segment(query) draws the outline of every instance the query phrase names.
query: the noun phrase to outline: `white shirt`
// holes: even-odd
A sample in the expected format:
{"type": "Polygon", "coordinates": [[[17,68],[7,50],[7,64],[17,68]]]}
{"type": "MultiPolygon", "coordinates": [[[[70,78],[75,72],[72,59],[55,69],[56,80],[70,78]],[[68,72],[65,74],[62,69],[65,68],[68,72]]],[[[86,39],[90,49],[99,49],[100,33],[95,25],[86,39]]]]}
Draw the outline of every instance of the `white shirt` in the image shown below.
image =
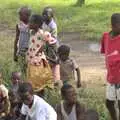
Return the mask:
{"type": "Polygon", "coordinates": [[[57,120],[57,115],[55,111],[48,103],[38,96],[36,95],[34,95],[34,99],[32,107],[30,108],[26,105],[24,104],[22,105],[21,112],[23,115],[27,115],[28,118],[30,118],[30,120],[57,120]]]}
{"type": "Polygon", "coordinates": [[[47,31],[51,33],[52,37],[55,37],[57,40],[57,25],[54,20],[53,18],[50,23],[48,25],[45,23],[43,23],[42,27],[44,31],[47,31]]]}

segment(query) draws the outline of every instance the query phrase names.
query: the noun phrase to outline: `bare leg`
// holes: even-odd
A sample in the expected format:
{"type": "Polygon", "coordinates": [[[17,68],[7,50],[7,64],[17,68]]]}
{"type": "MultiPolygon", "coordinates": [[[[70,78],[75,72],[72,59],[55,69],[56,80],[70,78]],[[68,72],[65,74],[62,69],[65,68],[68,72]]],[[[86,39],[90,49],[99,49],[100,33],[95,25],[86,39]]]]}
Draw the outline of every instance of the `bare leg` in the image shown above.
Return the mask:
{"type": "Polygon", "coordinates": [[[119,120],[120,120],[120,100],[118,100],[118,104],[119,112],[119,120]]]}
{"type": "Polygon", "coordinates": [[[106,106],[111,116],[112,120],[117,120],[117,117],[115,107],[114,108],[115,101],[111,101],[107,99],[106,102],[106,106]]]}

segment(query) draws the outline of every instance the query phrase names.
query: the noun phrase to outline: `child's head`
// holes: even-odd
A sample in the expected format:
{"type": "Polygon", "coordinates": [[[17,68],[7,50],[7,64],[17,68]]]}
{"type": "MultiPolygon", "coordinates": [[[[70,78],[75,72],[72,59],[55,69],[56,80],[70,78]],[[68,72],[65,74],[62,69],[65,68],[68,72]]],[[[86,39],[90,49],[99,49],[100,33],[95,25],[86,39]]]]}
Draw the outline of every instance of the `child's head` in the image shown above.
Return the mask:
{"type": "Polygon", "coordinates": [[[32,29],[36,31],[37,30],[42,27],[43,21],[43,20],[42,16],[35,14],[31,16],[29,21],[29,25],[30,29],[32,29]]]}
{"type": "Polygon", "coordinates": [[[22,83],[19,85],[18,92],[20,98],[24,104],[28,105],[28,106],[32,104],[33,100],[33,89],[31,84],[26,82],[25,82],[23,83],[22,83]]]}
{"type": "Polygon", "coordinates": [[[95,110],[91,109],[87,110],[87,111],[85,115],[85,120],[99,120],[99,116],[97,112],[95,110]]]}
{"type": "Polygon", "coordinates": [[[12,84],[16,84],[21,82],[21,73],[19,72],[12,72],[11,79],[12,84]]]}
{"type": "Polygon", "coordinates": [[[46,23],[48,23],[49,25],[49,23],[54,16],[54,13],[52,8],[51,7],[48,7],[44,8],[42,15],[45,22],[46,23]]]}
{"type": "Polygon", "coordinates": [[[67,60],[69,57],[70,51],[70,47],[66,45],[62,45],[58,48],[58,52],[59,58],[63,61],[67,60]]]}
{"type": "Polygon", "coordinates": [[[29,21],[29,18],[31,14],[31,9],[25,6],[23,7],[21,7],[18,12],[19,14],[20,20],[26,23],[29,21]]]}
{"type": "Polygon", "coordinates": [[[76,92],[73,86],[68,84],[66,84],[62,86],[61,90],[61,94],[64,100],[65,101],[69,104],[75,104],[76,102],[76,92]]]}
{"type": "Polygon", "coordinates": [[[120,34],[120,13],[114,13],[111,17],[111,19],[112,31],[117,34],[120,34]]]}

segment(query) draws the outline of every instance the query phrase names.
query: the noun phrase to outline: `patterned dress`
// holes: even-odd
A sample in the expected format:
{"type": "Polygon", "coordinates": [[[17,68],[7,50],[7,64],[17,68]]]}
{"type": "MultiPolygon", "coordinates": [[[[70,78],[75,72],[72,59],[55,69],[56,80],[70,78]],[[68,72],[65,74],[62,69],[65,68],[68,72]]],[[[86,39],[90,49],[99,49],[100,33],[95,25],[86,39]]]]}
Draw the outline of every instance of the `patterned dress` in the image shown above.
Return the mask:
{"type": "Polygon", "coordinates": [[[27,53],[27,61],[28,65],[27,70],[27,80],[32,84],[35,91],[37,91],[41,90],[46,87],[53,87],[53,79],[51,70],[48,63],[46,59],[46,57],[43,50],[45,43],[46,40],[47,42],[47,38],[48,34],[44,34],[44,33],[40,28],[37,33],[36,33],[32,31],[31,30],[31,35],[29,43],[29,47],[27,53]]]}

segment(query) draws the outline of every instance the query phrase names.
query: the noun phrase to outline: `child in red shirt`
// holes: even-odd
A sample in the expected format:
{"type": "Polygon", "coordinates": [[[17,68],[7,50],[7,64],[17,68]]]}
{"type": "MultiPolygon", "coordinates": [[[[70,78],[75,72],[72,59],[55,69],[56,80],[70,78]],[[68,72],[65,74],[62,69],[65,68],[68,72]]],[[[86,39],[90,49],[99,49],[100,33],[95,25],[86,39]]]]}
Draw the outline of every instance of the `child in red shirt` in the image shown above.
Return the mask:
{"type": "Polygon", "coordinates": [[[117,117],[115,107],[114,105],[116,100],[118,101],[119,111],[119,115],[120,113],[120,13],[114,13],[111,18],[111,20],[112,30],[109,32],[105,32],[103,35],[101,43],[101,54],[102,52],[105,56],[105,59],[107,71],[107,81],[106,98],[106,105],[108,109],[113,120],[117,120],[117,117]]]}

